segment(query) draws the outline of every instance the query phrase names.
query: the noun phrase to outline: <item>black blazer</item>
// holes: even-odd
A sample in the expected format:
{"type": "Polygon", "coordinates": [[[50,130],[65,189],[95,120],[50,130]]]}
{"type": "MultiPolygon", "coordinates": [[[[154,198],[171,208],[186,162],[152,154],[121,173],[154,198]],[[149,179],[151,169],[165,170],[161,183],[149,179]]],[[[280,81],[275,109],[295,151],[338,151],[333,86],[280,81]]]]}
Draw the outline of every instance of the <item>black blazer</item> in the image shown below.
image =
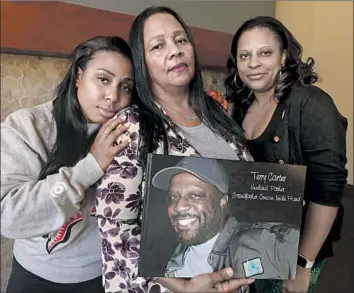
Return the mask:
{"type": "Polygon", "coordinates": [[[274,162],[307,166],[307,170],[305,190],[305,199],[306,203],[303,214],[303,224],[305,218],[309,201],[328,206],[336,206],[340,208],[332,229],[317,258],[319,260],[333,255],[332,242],[339,239],[344,211],[341,202],[348,173],[345,167],[347,161],[346,156],[346,139],[347,119],[340,114],[330,96],[318,87],[312,86],[296,86],[291,91],[286,99],[279,105],[282,109],[282,119],[280,119],[273,137],[269,137],[266,142],[271,145],[274,156],[274,162]]]}

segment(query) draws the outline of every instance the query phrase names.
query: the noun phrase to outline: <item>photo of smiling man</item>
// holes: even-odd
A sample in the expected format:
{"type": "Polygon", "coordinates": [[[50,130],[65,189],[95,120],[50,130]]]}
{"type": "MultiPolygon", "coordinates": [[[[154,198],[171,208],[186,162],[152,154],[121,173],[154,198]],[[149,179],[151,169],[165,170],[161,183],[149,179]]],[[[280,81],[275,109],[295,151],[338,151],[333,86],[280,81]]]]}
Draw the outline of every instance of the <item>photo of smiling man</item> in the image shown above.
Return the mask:
{"type": "Polygon", "coordinates": [[[228,174],[218,160],[193,157],[185,157],[175,166],[165,168],[156,173],[152,180],[152,185],[156,188],[167,191],[169,197],[167,212],[170,223],[180,243],[176,248],[168,262],[165,271],[165,277],[192,277],[199,274],[208,273],[228,267],[234,268],[237,277],[253,277],[265,279],[294,279],[297,257],[297,248],[299,237],[299,230],[281,223],[240,223],[235,216],[228,213],[229,195],[229,181],[228,174]]]}

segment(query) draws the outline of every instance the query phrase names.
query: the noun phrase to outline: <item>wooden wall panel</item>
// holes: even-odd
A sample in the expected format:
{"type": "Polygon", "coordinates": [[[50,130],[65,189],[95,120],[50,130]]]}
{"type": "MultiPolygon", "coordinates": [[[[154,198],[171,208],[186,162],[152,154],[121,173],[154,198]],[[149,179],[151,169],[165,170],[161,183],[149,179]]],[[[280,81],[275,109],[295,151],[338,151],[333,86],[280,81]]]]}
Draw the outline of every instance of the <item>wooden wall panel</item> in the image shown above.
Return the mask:
{"type": "MultiPolygon", "coordinates": [[[[99,35],[118,35],[127,40],[130,27],[134,19],[134,16],[126,14],[111,12],[77,5],[54,1],[22,1],[6,2],[1,1],[1,52],[60,57],[66,57],[78,43],[94,36],[99,35]]],[[[196,43],[201,65],[205,68],[212,68],[224,71],[232,36],[231,34],[190,27],[196,43]]]]}

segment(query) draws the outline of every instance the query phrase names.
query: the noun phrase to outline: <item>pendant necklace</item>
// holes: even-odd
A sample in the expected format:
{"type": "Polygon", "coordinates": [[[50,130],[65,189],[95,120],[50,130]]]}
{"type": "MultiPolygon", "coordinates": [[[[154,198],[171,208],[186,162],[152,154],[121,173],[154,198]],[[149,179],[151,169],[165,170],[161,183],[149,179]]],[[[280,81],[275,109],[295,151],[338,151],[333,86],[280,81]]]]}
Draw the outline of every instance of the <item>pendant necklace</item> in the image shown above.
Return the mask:
{"type": "MultiPolygon", "coordinates": [[[[188,121],[192,121],[200,119],[194,114],[192,115],[185,117],[187,116],[184,116],[182,117],[188,121]]],[[[164,109],[169,110],[169,111],[174,113],[178,115],[180,115],[179,113],[174,110],[167,107],[164,107],[164,109]]]]}

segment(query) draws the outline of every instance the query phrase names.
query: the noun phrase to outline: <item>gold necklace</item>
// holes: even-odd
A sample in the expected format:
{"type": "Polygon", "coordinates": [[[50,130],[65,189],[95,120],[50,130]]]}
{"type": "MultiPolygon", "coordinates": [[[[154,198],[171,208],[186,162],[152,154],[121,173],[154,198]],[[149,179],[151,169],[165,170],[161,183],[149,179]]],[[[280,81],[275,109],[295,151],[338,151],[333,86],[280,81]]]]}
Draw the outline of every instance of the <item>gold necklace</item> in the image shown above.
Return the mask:
{"type": "MultiPolygon", "coordinates": [[[[199,117],[194,114],[190,116],[185,117],[187,116],[183,116],[184,119],[188,121],[192,121],[200,119],[198,118],[199,117]]],[[[167,107],[163,107],[164,109],[174,113],[178,115],[181,115],[176,111],[167,107]]]]}

